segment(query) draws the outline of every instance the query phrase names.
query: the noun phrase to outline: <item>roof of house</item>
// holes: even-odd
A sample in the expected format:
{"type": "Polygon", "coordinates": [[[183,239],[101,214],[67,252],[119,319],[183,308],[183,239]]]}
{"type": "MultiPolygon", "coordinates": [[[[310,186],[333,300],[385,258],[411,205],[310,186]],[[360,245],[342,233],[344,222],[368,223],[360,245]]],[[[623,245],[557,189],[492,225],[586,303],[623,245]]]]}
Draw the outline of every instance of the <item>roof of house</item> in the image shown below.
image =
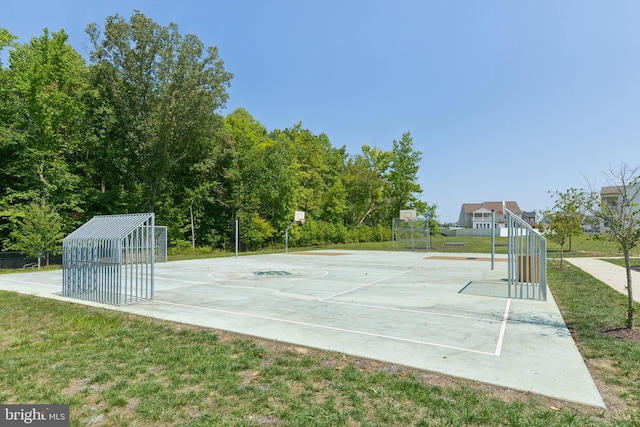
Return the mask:
{"type": "Polygon", "coordinates": [[[602,187],[600,191],[600,194],[620,194],[623,187],[619,186],[604,186],[606,187],[602,187]]]}
{"type": "MultiPolygon", "coordinates": [[[[472,203],[466,203],[462,205],[462,209],[465,214],[470,214],[474,212],[483,208],[483,207],[489,211],[493,210],[499,214],[505,213],[503,211],[503,202],[501,201],[499,202],[494,202],[472,203]]],[[[518,214],[522,213],[516,201],[506,201],[504,203],[507,209],[512,212],[518,214]]]]}

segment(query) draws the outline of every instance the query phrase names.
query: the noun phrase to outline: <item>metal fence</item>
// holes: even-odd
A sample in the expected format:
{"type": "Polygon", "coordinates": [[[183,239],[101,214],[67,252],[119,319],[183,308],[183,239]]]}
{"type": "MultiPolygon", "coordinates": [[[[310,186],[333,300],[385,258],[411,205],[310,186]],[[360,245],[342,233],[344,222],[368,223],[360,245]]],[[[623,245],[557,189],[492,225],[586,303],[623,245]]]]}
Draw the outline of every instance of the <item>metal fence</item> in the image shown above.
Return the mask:
{"type": "Polygon", "coordinates": [[[537,231],[516,215],[505,209],[507,215],[508,233],[508,294],[509,298],[543,300],[547,300],[547,276],[546,239],[537,231]]]}
{"type": "MultiPolygon", "coordinates": [[[[14,269],[25,268],[29,269],[37,267],[38,260],[39,259],[27,256],[17,251],[8,251],[4,252],[0,252],[0,269],[14,269]]],[[[48,257],[49,264],[60,265],[61,263],[61,255],[53,255],[48,257]]],[[[41,260],[43,266],[46,265],[46,257],[41,260]]]]}
{"type": "Polygon", "coordinates": [[[167,226],[154,226],[155,250],[155,262],[167,262],[168,257],[167,246],[167,226]]]}
{"type": "MultiPolygon", "coordinates": [[[[164,233],[154,226],[154,213],[120,215],[96,216],[64,239],[62,262],[63,266],[62,295],[69,297],[115,305],[131,304],[153,299],[154,289],[154,264],[156,253],[162,251],[156,238],[156,231],[161,237],[164,233]]],[[[166,227],[165,229],[164,255],[166,261],[166,227]]]]}
{"type": "Polygon", "coordinates": [[[430,243],[429,237],[429,226],[428,219],[417,218],[411,219],[394,218],[392,229],[392,250],[409,250],[413,251],[418,250],[428,252],[430,243]]]}

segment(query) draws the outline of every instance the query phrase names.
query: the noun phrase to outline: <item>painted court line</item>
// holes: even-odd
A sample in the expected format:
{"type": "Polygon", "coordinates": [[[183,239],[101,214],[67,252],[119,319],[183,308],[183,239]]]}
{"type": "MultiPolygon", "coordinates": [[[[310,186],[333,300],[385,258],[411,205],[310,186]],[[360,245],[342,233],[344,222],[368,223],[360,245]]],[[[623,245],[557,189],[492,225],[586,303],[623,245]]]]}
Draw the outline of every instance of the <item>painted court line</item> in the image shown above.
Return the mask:
{"type": "Polygon", "coordinates": [[[411,272],[413,270],[408,270],[406,271],[400,272],[395,274],[376,281],[369,283],[341,292],[322,298],[317,301],[324,301],[344,294],[349,293],[362,288],[373,285],[392,278],[411,272]]]}
{"type": "Polygon", "coordinates": [[[495,319],[478,317],[461,315],[450,314],[446,313],[423,310],[406,309],[394,307],[366,304],[346,302],[334,301],[324,301],[332,304],[337,304],[362,307],[379,309],[384,310],[423,314],[437,316],[465,319],[480,321],[495,322],[503,322],[503,319],[495,319]]]}
{"type": "Polygon", "coordinates": [[[508,298],[505,310],[499,335],[495,355],[500,356],[506,330],[506,326],[508,321],[509,312],[510,310],[511,298],[508,298]]]}
{"type": "Polygon", "coordinates": [[[293,324],[348,333],[363,335],[392,340],[442,348],[492,356],[500,356],[494,352],[489,352],[429,342],[425,341],[415,340],[374,333],[329,326],[278,318],[267,316],[209,308],[165,301],[155,300],[153,302],[169,305],[219,313],[254,318],[293,324]]]}

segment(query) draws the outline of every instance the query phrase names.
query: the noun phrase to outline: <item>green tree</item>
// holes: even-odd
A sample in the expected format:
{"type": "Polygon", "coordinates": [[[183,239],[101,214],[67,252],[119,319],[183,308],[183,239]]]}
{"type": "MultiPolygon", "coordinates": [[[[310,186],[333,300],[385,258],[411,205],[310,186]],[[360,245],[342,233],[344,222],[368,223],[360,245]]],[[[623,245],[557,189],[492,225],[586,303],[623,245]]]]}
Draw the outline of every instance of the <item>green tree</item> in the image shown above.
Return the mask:
{"type": "Polygon", "coordinates": [[[592,216],[602,222],[609,237],[618,244],[624,256],[627,280],[627,295],[628,299],[627,316],[627,327],[632,330],[635,326],[635,316],[630,257],[630,251],[640,244],[640,167],[631,167],[623,162],[618,169],[610,169],[609,173],[604,175],[606,180],[616,195],[614,199],[604,198],[592,188],[589,193],[579,192],[583,205],[592,216]]]}
{"type": "MultiPolygon", "coordinates": [[[[14,182],[16,164],[15,159],[18,152],[17,147],[24,134],[15,129],[19,116],[16,106],[20,105],[14,91],[10,71],[4,67],[0,60],[0,156],[3,160],[3,164],[0,168],[0,212],[8,210],[12,204],[7,197],[7,193],[14,182]]],[[[8,215],[0,215],[0,250],[4,250],[12,225],[8,219],[8,215]]],[[[12,35],[7,29],[0,27],[0,54],[6,48],[15,47],[16,36],[12,35]]]]}
{"type": "MultiPolygon", "coordinates": [[[[0,51],[1,53],[4,48],[15,46],[16,45],[15,40],[17,40],[17,36],[14,35],[10,33],[8,29],[1,27],[0,28],[0,51]]],[[[0,68],[2,68],[2,61],[0,61],[0,68]]]]}
{"type": "Polygon", "coordinates": [[[223,129],[230,141],[230,156],[224,182],[228,201],[233,218],[237,218],[239,212],[250,212],[257,211],[259,202],[255,195],[256,167],[253,163],[261,159],[256,159],[258,147],[267,144],[269,140],[266,128],[249,114],[247,110],[241,108],[234,111],[225,117],[223,129]]]}
{"type": "Polygon", "coordinates": [[[346,192],[346,198],[349,202],[345,215],[349,226],[369,225],[373,226],[377,225],[380,219],[380,214],[384,205],[384,189],[387,184],[384,178],[389,166],[390,159],[389,153],[374,147],[362,145],[362,153],[349,158],[344,171],[343,182],[346,192]]]}
{"type": "Polygon", "coordinates": [[[275,234],[275,230],[268,221],[261,217],[257,212],[247,213],[242,212],[239,217],[240,225],[240,240],[247,249],[252,250],[257,250],[263,248],[270,238],[275,234]]]}
{"type": "Polygon", "coordinates": [[[561,246],[560,268],[563,268],[564,245],[565,245],[572,235],[576,235],[582,232],[582,223],[579,217],[567,213],[563,211],[556,211],[550,212],[548,211],[543,214],[546,221],[547,222],[540,225],[541,229],[549,239],[557,243],[561,246]]]}
{"type": "Polygon", "coordinates": [[[424,216],[428,219],[429,235],[439,234],[439,227],[437,211],[437,204],[435,203],[431,204],[425,203],[424,216]]]}
{"type": "Polygon", "coordinates": [[[300,191],[297,198],[300,208],[306,212],[310,217],[314,217],[320,220],[329,220],[321,217],[328,209],[333,209],[325,204],[334,201],[341,204],[342,201],[332,198],[324,198],[325,194],[336,184],[344,167],[345,153],[345,148],[337,149],[333,147],[327,135],[323,133],[315,135],[309,130],[302,128],[302,122],[282,131],[275,130],[269,134],[270,138],[278,141],[286,146],[287,151],[292,153],[297,172],[296,178],[300,186],[300,191]]]}
{"type": "Polygon", "coordinates": [[[386,190],[387,205],[390,210],[387,214],[385,220],[390,222],[392,218],[396,218],[400,210],[405,209],[415,209],[420,213],[424,213],[426,208],[426,204],[418,199],[417,195],[422,194],[422,189],[417,180],[417,174],[419,170],[419,164],[421,160],[421,152],[414,151],[412,138],[409,132],[405,132],[399,141],[394,140],[389,169],[385,177],[387,184],[386,190]]]}
{"type": "Polygon", "coordinates": [[[347,191],[341,179],[337,179],[321,196],[321,218],[326,221],[332,224],[339,224],[344,225],[344,215],[348,208],[347,198],[347,191]]]}
{"type": "MultiPolygon", "coordinates": [[[[104,187],[115,186],[142,196],[137,208],[155,211],[159,196],[163,198],[159,214],[160,218],[181,202],[184,187],[171,184],[180,177],[191,179],[191,184],[202,180],[204,176],[193,173],[179,176],[200,159],[206,159],[215,154],[216,133],[221,125],[221,119],[216,112],[224,106],[228,96],[226,90],[232,76],[225,69],[216,47],[207,47],[194,35],[181,35],[176,24],[172,23],[165,27],[158,25],[139,11],[135,11],[128,21],[118,15],[107,17],[103,32],[94,23],[88,26],[87,31],[93,47],[90,56],[93,66],[93,79],[99,92],[100,107],[109,123],[108,141],[98,139],[102,144],[95,148],[95,155],[107,155],[103,168],[113,168],[123,180],[105,184],[104,187]]],[[[210,179],[212,162],[204,161],[203,168],[194,168],[192,172],[201,171],[210,179]]],[[[114,174],[102,171],[104,176],[114,178],[114,174]]]]}
{"type": "Polygon", "coordinates": [[[561,245],[561,254],[560,269],[563,265],[564,245],[571,242],[571,237],[575,235],[579,235],[583,233],[583,219],[584,215],[582,211],[581,194],[578,190],[570,189],[565,192],[557,192],[551,197],[556,201],[552,210],[546,210],[543,214],[546,223],[541,223],[541,229],[549,239],[561,245]]]}
{"type": "Polygon", "coordinates": [[[42,258],[46,258],[48,266],[49,262],[49,255],[56,255],[61,253],[61,243],[63,238],[62,227],[62,219],[55,209],[42,199],[42,200],[28,204],[20,211],[16,213],[16,228],[12,231],[11,236],[14,242],[12,248],[27,255],[38,259],[38,268],[40,268],[42,258]]]}
{"type": "Polygon", "coordinates": [[[67,42],[68,36],[62,31],[50,34],[46,28],[42,36],[31,40],[28,44],[17,46],[10,51],[10,67],[5,91],[11,103],[9,107],[5,104],[2,114],[5,123],[4,142],[1,149],[7,154],[6,162],[7,184],[4,195],[13,205],[28,202],[36,197],[45,197],[65,217],[71,219],[83,212],[83,171],[79,166],[82,162],[82,140],[85,129],[83,117],[85,109],[82,97],[87,88],[86,67],[83,59],[67,42]]]}

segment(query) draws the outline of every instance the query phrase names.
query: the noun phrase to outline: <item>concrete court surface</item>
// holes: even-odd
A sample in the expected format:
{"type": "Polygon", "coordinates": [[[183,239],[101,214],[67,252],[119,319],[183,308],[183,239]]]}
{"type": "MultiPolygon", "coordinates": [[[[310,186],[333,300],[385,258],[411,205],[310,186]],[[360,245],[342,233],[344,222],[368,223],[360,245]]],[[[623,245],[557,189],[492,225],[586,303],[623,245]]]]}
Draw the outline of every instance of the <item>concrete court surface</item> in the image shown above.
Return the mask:
{"type": "Polygon", "coordinates": [[[261,255],[173,262],[155,265],[155,300],[119,307],[69,299],[57,295],[61,290],[61,271],[35,272],[0,275],[0,289],[124,311],[145,316],[214,328],[404,365],[598,407],[605,405],[549,291],[547,301],[508,299],[506,286],[507,264],[497,256],[493,272],[488,255],[472,254],[325,250],[299,253],[261,255]]]}

